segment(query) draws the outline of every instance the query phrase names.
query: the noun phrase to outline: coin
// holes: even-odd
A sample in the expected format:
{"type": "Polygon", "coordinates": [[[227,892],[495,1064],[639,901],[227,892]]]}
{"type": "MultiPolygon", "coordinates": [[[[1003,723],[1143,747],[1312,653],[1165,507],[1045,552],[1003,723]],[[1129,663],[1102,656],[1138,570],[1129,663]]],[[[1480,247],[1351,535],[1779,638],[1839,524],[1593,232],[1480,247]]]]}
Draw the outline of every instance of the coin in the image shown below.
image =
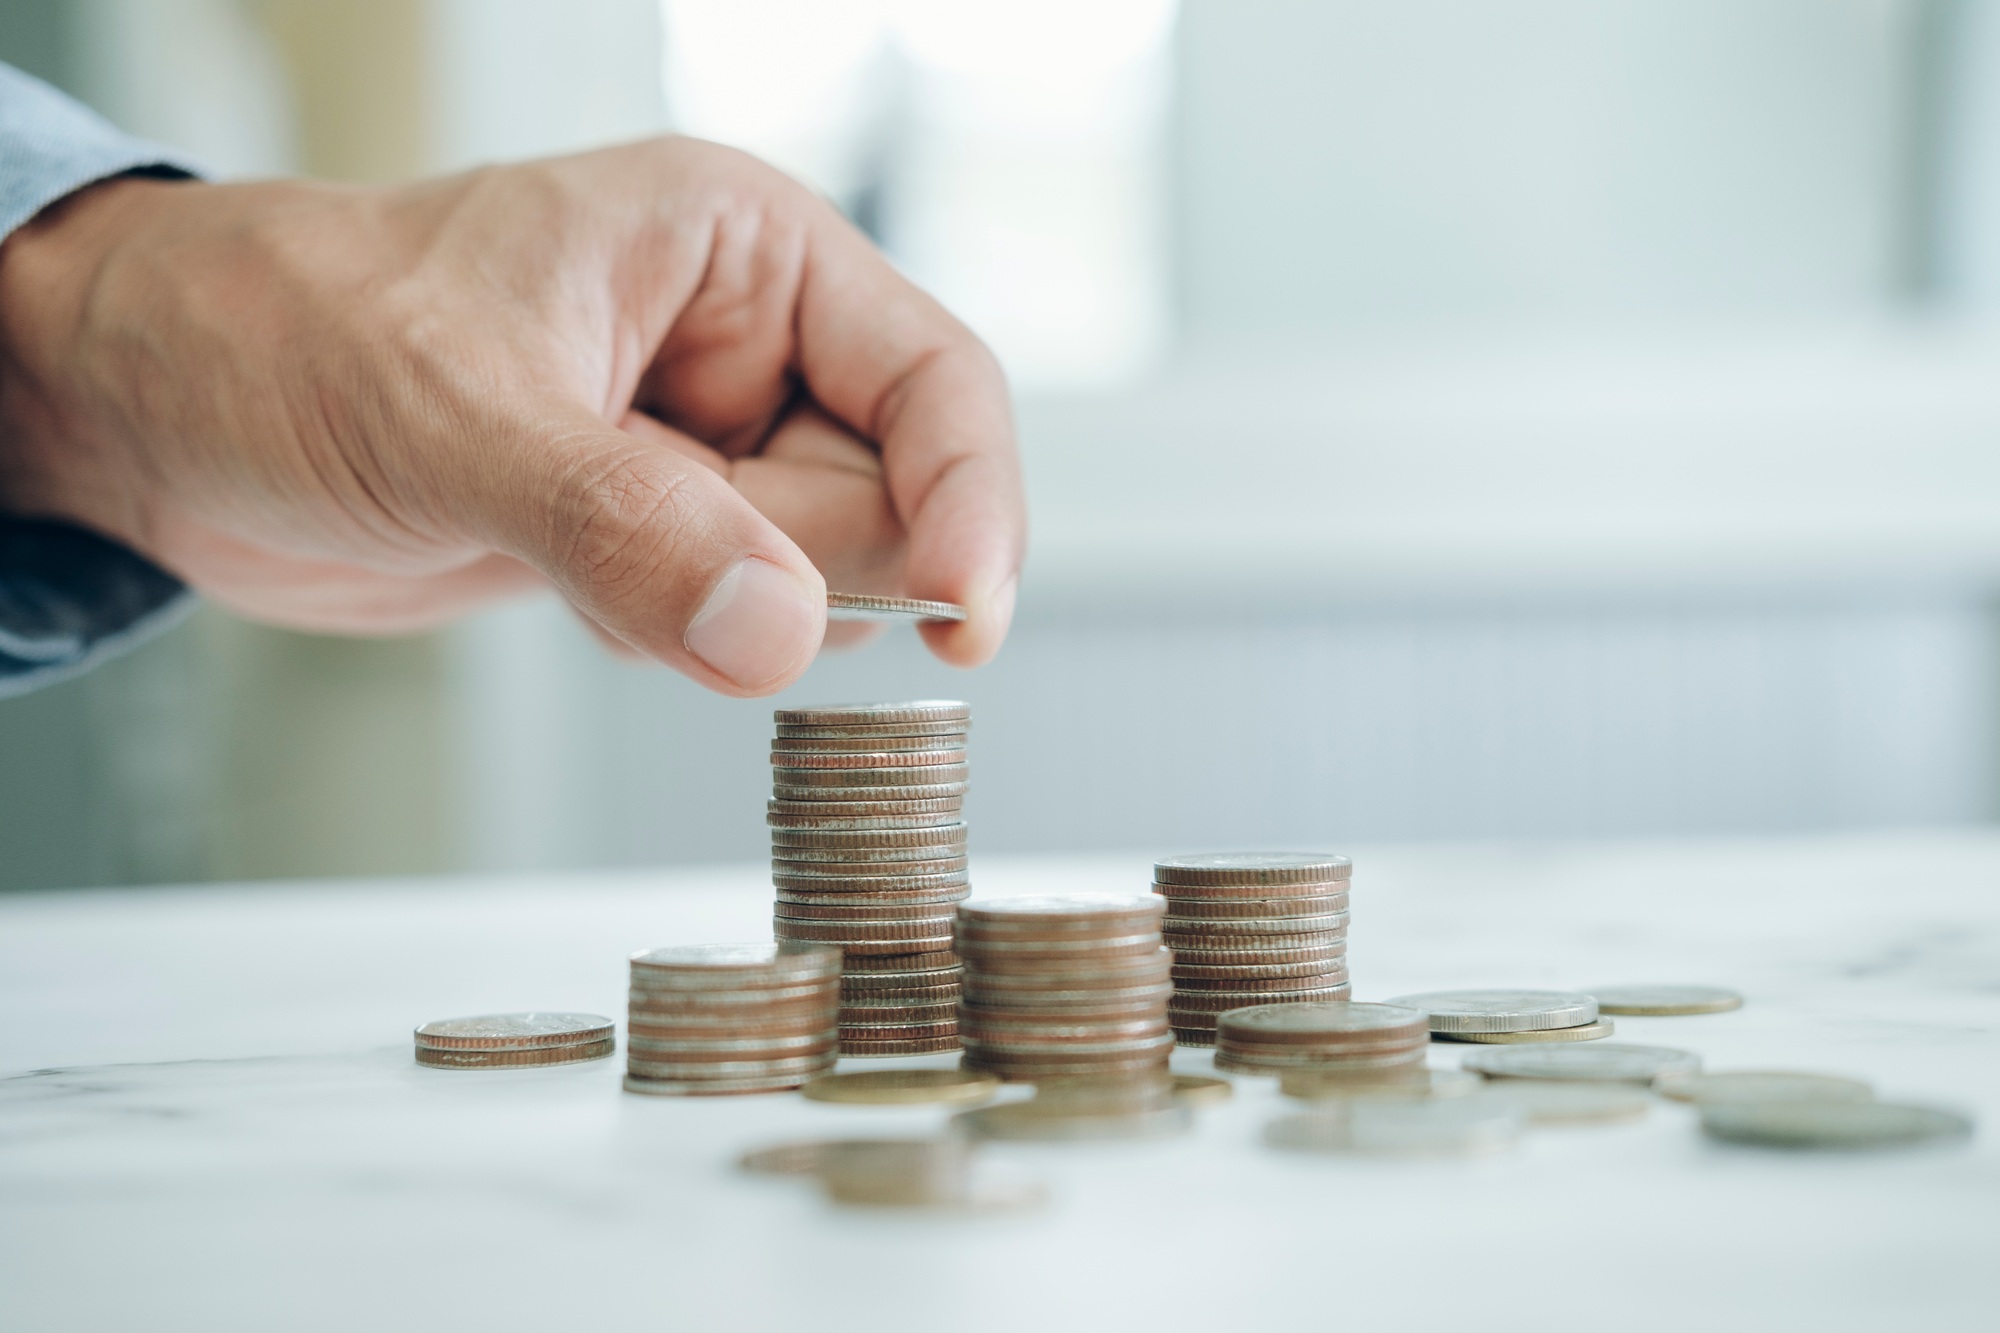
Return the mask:
{"type": "MultiPolygon", "coordinates": [[[[1340,912],[1311,916],[1253,917],[1228,918],[1213,920],[1181,916],[1168,916],[1163,919],[1162,928],[1171,947],[1178,938],[1192,947],[1203,947],[1202,941],[1250,937],[1248,943],[1261,944],[1263,937],[1304,935],[1310,937],[1344,933],[1348,925],[1348,913],[1340,912]]],[[[1227,947],[1219,944],[1209,947],[1227,947]]]]}
{"type": "Polygon", "coordinates": [[[1233,1010],[1223,1015],[1218,1026],[1225,1032],[1245,1040],[1270,1043],[1324,1045],[1364,1044],[1397,1040],[1410,1045],[1428,1039],[1429,1032],[1423,1011],[1389,1004],[1341,1001],[1330,1002],[1266,1004],[1233,1010]]]}
{"type": "Polygon", "coordinates": [[[794,861],[775,857],[772,862],[773,872],[793,881],[816,879],[835,881],[841,884],[856,880],[871,881],[882,878],[905,879],[957,873],[967,870],[967,856],[960,854],[939,856],[923,860],[871,860],[863,862],[794,861]]]}
{"type": "Polygon", "coordinates": [[[1430,1014],[1431,1030],[1436,1033],[1497,1032],[1572,1027],[1592,1022],[1598,1017],[1596,1000],[1589,995],[1566,992],[1492,989],[1430,992],[1393,998],[1389,1003],[1425,1010],[1430,1014]]]}
{"type": "Polygon", "coordinates": [[[414,1053],[416,1063],[427,1067],[460,1069],[541,1067],[597,1060],[612,1055],[615,1050],[615,1039],[608,1038],[569,1045],[513,1050],[474,1049],[441,1049],[418,1046],[414,1053]]]}
{"type": "Polygon", "coordinates": [[[774,718],[778,725],[834,726],[953,722],[963,725],[969,722],[970,706],[960,701],[920,700],[900,703],[865,703],[824,705],[802,708],[776,710],[774,718]]]}
{"type": "Polygon", "coordinates": [[[868,829],[779,828],[772,831],[772,847],[811,848],[875,851],[898,847],[926,848],[939,845],[963,845],[969,828],[961,819],[951,822],[918,828],[868,829]]]}
{"type": "Polygon", "coordinates": [[[785,1074],[730,1078],[673,1079],[636,1076],[628,1072],[621,1083],[626,1092],[649,1095],[676,1096],[738,1095],[788,1090],[797,1087],[809,1077],[810,1073],[785,1074]]]}
{"type": "Polygon", "coordinates": [[[956,954],[946,950],[928,953],[903,956],[855,956],[847,960],[847,971],[843,982],[861,973],[877,972],[890,973],[913,972],[929,970],[948,971],[955,975],[961,963],[956,954]]]}
{"type": "Polygon", "coordinates": [[[1560,1082],[1541,1079],[1504,1079],[1488,1083],[1478,1094],[1479,1098],[1517,1108],[1530,1125],[1559,1125],[1624,1122],[1642,1118],[1652,1106],[1651,1098],[1643,1088],[1621,1083],[1560,1082]]]}
{"type": "Polygon", "coordinates": [[[1272,967],[1302,967],[1327,963],[1344,958],[1347,951],[1345,939],[1335,943],[1309,947],[1233,950],[1194,949],[1173,945],[1176,975],[1184,969],[1205,969],[1190,975],[1227,975],[1212,970],[1223,968],[1256,968],[1259,975],[1267,975],[1272,967]]]}
{"type": "MultiPolygon", "coordinates": [[[[774,792],[782,796],[786,788],[830,789],[826,799],[836,801],[857,799],[844,793],[850,789],[906,789],[926,791],[926,795],[943,795],[947,793],[928,791],[932,787],[949,784],[964,785],[969,775],[969,764],[956,761],[922,766],[849,768],[773,766],[774,792]]],[[[901,799],[893,791],[889,799],[901,799]]],[[[809,793],[804,799],[816,799],[809,793]]]]}
{"type": "Polygon", "coordinates": [[[896,876],[890,875],[829,877],[820,875],[804,875],[774,871],[772,877],[774,887],[797,890],[813,890],[826,893],[849,891],[861,894],[887,894],[903,891],[918,891],[963,886],[969,882],[968,872],[964,869],[927,875],[896,876]]]}
{"type": "Polygon", "coordinates": [[[838,975],[842,966],[839,951],[825,946],[762,944],[715,944],[658,948],[633,955],[630,961],[633,978],[644,977],[649,985],[706,988],[737,979],[776,980],[808,979],[838,975]]]}
{"type": "Polygon", "coordinates": [[[1173,1078],[1173,1096],[1184,1105],[1193,1106],[1215,1105],[1230,1100],[1234,1094],[1233,1084],[1224,1079],[1193,1075],[1175,1074],[1173,1078]]]}
{"type": "Polygon", "coordinates": [[[1434,1070],[1419,1064],[1377,1071],[1308,1070],[1286,1071],[1280,1075],[1280,1091],[1287,1096],[1310,1101],[1345,1100],[1423,1100],[1456,1098],[1490,1085],[1478,1076],[1457,1070],[1434,1070]]]}
{"type": "Polygon", "coordinates": [[[1393,1156],[1477,1156],[1505,1150],[1517,1141],[1524,1119],[1518,1109],[1483,1102],[1475,1096],[1448,1100],[1382,1101],[1362,1100],[1332,1103],[1310,1112],[1283,1117],[1266,1128],[1265,1143],[1286,1150],[1393,1156]]]}
{"type": "Polygon", "coordinates": [[[1036,932],[1069,929],[1096,930],[1108,934],[1121,934],[1134,929],[1158,929],[1166,905],[1158,897],[1148,894],[1126,895],[1032,895],[986,900],[962,907],[960,917],[969,927],[996,931],[1021,930],[1036,932]]]}
{"type": "Polygon", "coordinates": [[[1786,1071],[1727,1071],[1714,1073],[1692,1073],[1664,1075],[1655,1080],[1655,1090],[1672,1099],[1704,1105],[1728,1105],[1804,1101],[1869,1101],[1875,1096],[1871,1084],[1842,1076],[1786,1071]]]}
{"type": "Polygon", "coordinates": [[[1230,984],[1229,989],[1247,989],[1232,983],[1281,980],[1302,986],[1314,984],[1310,979],[1346,975],[1343,961],[1345,954],[1343,950],[1330,957],[1294,962],[1223,964],[1219,965],[1182,963],[1177,959],[1170,972],[1176,982],[1205,981],[1230,984]]]}
{"type": "Polygon", "coordinates": [[[789,805],[808,804],[818,800],[847,809],[857,806],[876,806],[922,802],[950,798],[963,798],[968,788],[964,779],[926,784],[860,786],[818,785],[786,781],[773,784],[773,798],[789,805]]]}
{"type": "Polygon", "coordinates": [[[1462,1067],[1494,1078],[1530,1078],[1591,1081],[1618,1081],[1648,1083],[1663,1075],[1698,1071],[1701,1061],[1693,1053],[1666,1047],[1612,1043],[1587,1043],[1579,1044],[1482,1047],[1466,1054],[1462,1067]]]}
{"type": "Polygon", "coordinates": [[[1385,1051],[1360,1054],[1349,1052],[1332,1053],[1308,1048],[1295,1054],[1283,1054],[1264,1051],[1249,1052],[1223,1049],[1219,1041],[1214,1067],[1222,1071],[1272,1075],[1298,1070],[1345,1069],[1360,1070],[1387,1070],[1422,1064],[1425,1056],[1421,1049],[1407,1052],[1385,1051]]]}
{"type": "Polygon", "coordinates": [[[1598,1040],[1613,1035],[1614,1025],[1609,1019],[1600,1019],[1594,1022],[1566,1028],[1483,1033],[1479,1032],[1457,1032],[1436,1034],[1440,1041],[1481,1044],[1523,1044],[1598,1040]]]}
{"type": "Polygon", "coordinates": [[[1733,1142],[1783,1148],[1855,1150],[1892,1147],[1970,1138],[1974,1123],[1964,1115],[1936,1108],[1869,1101],[1826,1101],[1822,1100],[1703,1105],[1701,1109],[1702,1129],[1710,1137],[1733,1142]]]}
{"type": "Polygon", "coordinates": [[[1273,853],[1239,852],[1193,854],[1165,858],[1155,863],[1155,881],[1164,885],[1272,885],[1343,880],[1351,875],[1351,862],[1344,856],[1319,853],[1273,853]]]}
{"type": "Polygon", "coordinates": [[[956,1035],[910,1040],[867,1040],[842,1036],[840,1053],[843,1058],[871,1058],[909,1056],[954,1051],[959,1049],[959,1040],[956,1035]]]}
{"type": "Polygon", "coordinates": [[[858,735],[845,733],[798,736],[777,735],[772,742],[772,753],[821,754],[899,752],[935,750],[965,750],[968,738],[963,730],[952,733],[937,735],[893,736],[858,735]]]}
{"type": "Polygon", "coordinates": [[[591,1014],[548,1012],[527,1012],[430,1021],[414,1030],[416,1046],[437,1050],[473,1050],[518,1051],[544,1047],[575,1045],[605,1040],[614,1036],[614,1021],[591,1014]]]}
{"type": "Polygon", "coordinates": [[[831,902],[813,902],[803,903],[779,901],[774,904],[774,916],[799,921],[831,921],[854,922],[879,921],[934,921],[948,927],[954,916],[955,903],[895,903],[879,906],[857,905],[837,898],[831,902]]]}
{"type": "Polygon", "coordinates": [[[823,1074],[801,1087],[802,1095],[816,1101],[855,1104],[967,1104],[989,1100],[1001,1086],[998,1078],[972,1071],[943,1069],[896,1069],[823,1074]]]}
{"type": "Polygon", "coordinates": [[[769,1145],[743,1154],[737,1160],[738,1168],[750,1173],[789,1176],[816,1175],[830,1157],[843,1151],[866,1151],[884,1143],[900,1143],[906,1140],[878,1139],[845,1139],[835,1140],[815,1139],[769,1145]]]}
{"type": "Polygon", "coordinates": [[[813,724],[778,722],[775,729],[778,739],[826,738],[905,738],[929,736],[964,737],[970,729],[969,717],[935,721],[813,724]]]}
{"type": "MultiPolygon", "coordinates": [[[[773,768],[834,771],[945,767],[965,767],[967,753],[963,747],[954,748],[913,751],[889,751],[831,752],[783,750],[774,748],[770,754],[773,768]]],[[[871,785],[858,782],[852,785],[871,785]]]]}
{"type": "Polygon", "coordinates": [[[1672,1016],[1704,1014],[1730,1011],[1741,1007],[1744,999],[1740,993],[1717,987],[1682,985],[1642,985],[1599,988],[1591,993],[1596,996],[1600,1013],[1639,1016],[1672,1016]]]}
{"type": "Polygon", "coordinates": [[[962,793],[957,796],[886,801],[868,800],[850,797],[841,800],[767,801],[767,823],[777,827],[802,827],[825,828],[927,827],[942,823],[958,822],[963,818],[962,793]]]}
{"type": "Polygon", "coordinates": [[[806,1078],[832,1066],[833,1061],[831,1053],[818,1053],[793,1057],[707,1060],[680,1058],[669,1060],[633,1060],[628,1053],[627,1073],[635,1077],[662,1080],[696,1081],[706,1079],[733,1081],[796,1075],[788,1086],[795,1086],[806,1078]]]}
{"type": "Polygon", "coordinates": [[[864,865],[893,866],[898,873],[928,873],[937,868],[928,864],[937,861],[956,861],[948,869],[965,868],[966,845],[963,836],[929,843],[877,847],[851,846],[837,847],[773,845],[774,864],[790,870],[803,870],[817,865],[834,870],[864,865]]]}
{"type": "Polygon", "coordinates": [[[1349,895],[1343,892],[1288,898],[1180,899],[1167,894],[1168,910],[1165,920],[1167,924],[1252,919],[1276,919],[1344,914],[1348,911],[1349,895]]]}
{"type": "Polygon", "coordinates": [[[954,603],[850,593],[839,593],[828,591],[827,596],[827,619],[835,620],[894,622],[935,621],[963,622],[969,617],[966,609],[954,603]]]}
{"type": "Polygon", "coordinates": [[[1039,1096],[1028,1101],[1012,1102],[960,1113],[952,1118],[953,1129],[974,1138],[1022,1141],[1093,1141],[1151,1139],[1186,1134],[1193,1126],[1193,1113],[1188,1105],[1176,1103],[1132,1109],[1094,1110],[1069,1103],[1047,1103],[1039,1096]]]}

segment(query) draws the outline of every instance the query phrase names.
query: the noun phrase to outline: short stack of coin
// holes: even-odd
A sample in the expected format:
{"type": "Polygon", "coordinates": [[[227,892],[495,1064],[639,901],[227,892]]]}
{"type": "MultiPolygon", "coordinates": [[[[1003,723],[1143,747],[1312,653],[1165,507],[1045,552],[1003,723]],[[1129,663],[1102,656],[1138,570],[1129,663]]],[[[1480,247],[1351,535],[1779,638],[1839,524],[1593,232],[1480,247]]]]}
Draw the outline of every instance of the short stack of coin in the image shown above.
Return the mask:
{"type": "Polygon", "coordinates": [[[844,951],[846,976],[841,988],[841,1052],[846,1055],[908,1055],[957,1049],[958,958],[951,952],[954,906],[969,893],[963,808],[969,707],[959,701],[920,701],[778,710],[772,753],[774,796],[769,807],[776,902],[774,928],[777,939],[832,944],[844,951]]]}
{"type": "Polygon", "coordinates": [[[615,1034],[612,1020],[594,1015],[573,1013],[529,1012],[430,1021],[414,1031],[416,1063],[434,1068],[520,1068],[571,1063],[608,1057],[615,1051],[615,1034]]]}
{"type": "Polygon", "coordinates": [[[667,1095],[709,1095],[771,1091],[796,1087],[833,1066],[837,1055],[841,954],[829,946],[763,944],[664,947],[632,956],[630,968],[626,1091],[667,1095]]]}
{"type": "Polygon", "coordinates": [[[1216,1031],[1216,1068],[1229,1071],[1280,1075],[1308,1070],[1329,1074],[1370,1075],[1424,1064],[1430,1039],[1428,1017],[1423,1011],[1394,1005],[1333,1001],[1261,1005],[1231,1010],[1221,1016],[1216,1031]]]}
{"type": "Polygon", "coordinates": [[[1261,1004],[1345,999],[1350,993],[1346,948],[1351,862],[1343,856],[1313,853],[1219,853],[1170,857],[1156,863],[1154,890],[1168,901],[1163,938],[1174,954],[1174,995],[1170,1008],[1174,1034],[1183,1046],[1213,1046],[1218,1015],[1230,1009],[1261,1004]]]}
{"type": "Polygon", "coordinates": [[[1152,895],[1106,896],[1081,895],[1013,898],[961,905],[958,916],[957,949],[966,964],[959,1025],[965,1067],[989,1071],[1009,1080],[1032,1080],[1069,1075],[1126,1075],[1164,1069],[1174,1044],[1167,1017],[1171,956],[1161,944],[1162,900],[1152,895]]]}

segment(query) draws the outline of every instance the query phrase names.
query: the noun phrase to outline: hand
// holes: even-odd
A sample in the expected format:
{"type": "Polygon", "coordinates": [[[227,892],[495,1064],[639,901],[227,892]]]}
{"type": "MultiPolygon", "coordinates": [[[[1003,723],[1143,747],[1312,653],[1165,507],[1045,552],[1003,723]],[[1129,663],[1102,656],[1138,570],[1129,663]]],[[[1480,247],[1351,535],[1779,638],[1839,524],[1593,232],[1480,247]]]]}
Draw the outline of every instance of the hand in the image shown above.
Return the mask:
{"type": "Polygon", "coordinates": [[[830,206],[745,155],[693,140],[667,139],[397,188],[334,187],[300,182],[218,185],[126,178],[93,187],[48,210],[0,247],[0,508],[78,521],[131,545],[222,604],[260,620],[315,630],[379,634],[435,625],[496,599],[551,583],[602,633],[728,694],[769,694],[796,679],[822,644],[825,586],[962,602],[971,619],[922,630],[940,658],[973,666],[995,653],[1010,621],[1026,526],[1004,379],[971,333],[903,279],[830,206]]]}

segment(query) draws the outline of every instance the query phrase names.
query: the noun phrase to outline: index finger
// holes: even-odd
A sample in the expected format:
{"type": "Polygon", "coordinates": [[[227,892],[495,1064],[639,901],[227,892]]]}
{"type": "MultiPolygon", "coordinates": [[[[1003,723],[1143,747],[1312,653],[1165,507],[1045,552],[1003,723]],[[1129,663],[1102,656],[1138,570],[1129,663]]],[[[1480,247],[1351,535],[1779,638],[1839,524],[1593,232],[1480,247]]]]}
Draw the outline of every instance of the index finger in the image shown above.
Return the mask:
{"type": "Polygon", "coordinates": [[[1026,514],[1011,409],[1003,373],[987,348],[944,308],[897,273],[863,236],[836,217],[812,233],[797,306],[798,367],[816,402],[881,449],[889,494],[909,533],[905,592],[912,597],[961,603],[969,612],[966,622],[926,624],[924,634],[935,654],[959,666],[979,665],[996,654],[1011,621],[1026,538],[1026,514]]]}

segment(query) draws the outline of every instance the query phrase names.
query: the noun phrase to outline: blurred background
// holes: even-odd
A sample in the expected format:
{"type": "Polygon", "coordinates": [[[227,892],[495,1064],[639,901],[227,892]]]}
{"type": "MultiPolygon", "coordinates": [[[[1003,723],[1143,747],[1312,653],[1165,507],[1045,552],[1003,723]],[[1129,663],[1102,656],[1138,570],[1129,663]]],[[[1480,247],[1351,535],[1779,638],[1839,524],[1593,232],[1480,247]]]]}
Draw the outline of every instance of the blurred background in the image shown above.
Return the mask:
{"type": "MultiPolygon", "coordinates": [[[[233,177],[295,172],[380,182],[676,130],[742,145],[812,182],[994,345],[1015,380],[1036,525],[1016,634],[997,664],[968,676],[934,664],[907,633],[818,663],[792,700],[954,695],[974,702],[974,842],[983,851],[1776,832],[1985,822],[1995,817],[2000,756],[2000,320],[2000,3],[1962,0],[668,0],[11,0],[0,8],[0,56],[233,177]]],[[[422,639],[355,643],[249,627],[212,612],[85,679],[0,705],[0,887],[758,858],[771,704],[713,698],[674,675],[608,661],[559,606],[531,603],[422,639]]]]}

